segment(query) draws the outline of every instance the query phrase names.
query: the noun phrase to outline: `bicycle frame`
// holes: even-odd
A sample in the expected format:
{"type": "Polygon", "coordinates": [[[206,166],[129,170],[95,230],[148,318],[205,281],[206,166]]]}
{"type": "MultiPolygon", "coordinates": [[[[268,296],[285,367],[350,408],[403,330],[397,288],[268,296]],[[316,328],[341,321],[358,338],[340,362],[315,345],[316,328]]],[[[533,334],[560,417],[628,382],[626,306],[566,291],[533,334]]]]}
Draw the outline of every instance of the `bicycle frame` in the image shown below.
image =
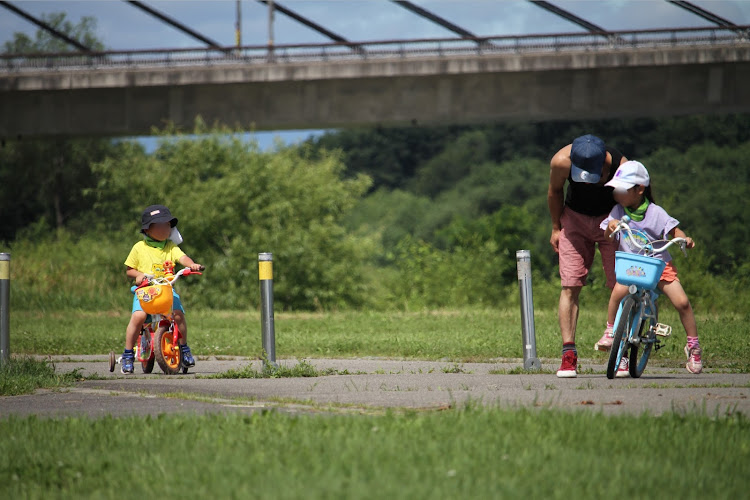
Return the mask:
{"type": "Polygon", "coordinates": [[[158,314],[152,316],[152,320],[148,328],[151,333],[156,360],[162,369],[167,374],[174,374],[182,367],[183,373],[187,373],[187,367],[182,366],[182,355],[180,347],[180,341],[182,335],[177,324],[174,320],[173,313],[164,315],[158,314]]]}
{"type": "MultiPolygon", "coordinates": [[[[626,266],[630,265],[632,260],[643,262],[645,270],[641,267],[639,275],[623,277],[629,293],[621,300],[615,320],[613,343],[607,366],[607,377],[613,379],[623,357],[629,355],[629,373],[634,378],[640,377],[647,363],[652,350],[658,350],[661,346],[658,336],[669,337],[671,328],[658,322],[658,310],[656,302],[659,295],[657,285],[665,264],[656,265],[652,264],[653,260],[640,257],[622,257],[626,266]]],[[[684,238],[674,238],[658,249],[653,248],[656,241],[641,246],[636,240],[628,224],[630,218],[626,216],[619,222],[615,234],[624,230],[632,245],[652,257],[656,254],[664,251],[673,244],[680,244],[684,253],[684,238]]],[[[618,265],[618,282],[622,281],[618,265]]]]}
{"type": "MultiPolygon", "coordinates": [[[[189,370],[183,363],[180,341],[183,335],[174,319],[174,312],[171,308],[171,294],[169,304],[159,304],[170,308],[168,312],[151,312],[142,326],[134,347],[136,360],[141,362],[144,373],[150,373],[156,361],[165,374],[177,374],[181,368],[184,374],[189,370]]],[[[138,289],[153,285],[169,285],[168,293],[172,293],[171,285],[183,275],[198,274],[202,273],[185,268],[174,274],[163,278],[155,278],[151,276],[140,285],[132,287],[131,291],[135,294],[138,289]]],[[[114,353],[110,351],[110,371],[114,371],[114,365],[121,360],[115,357],[114,353]]]]}
{"type": "Polygon", "coordinates": [[[172,333],[172,341],[176,346],[182,336],[172,316],[156,314],[151,316],[150,322],[147,317],[147,319],[142,326],[141,332],[139,336],[146,335],[150,336],[150,356],[145,356],[142,351],[142,346],[141,339],[135,344],[136,354],[136,360],[143,362],[149,361],[149,357],[153,357],[155,336],[156,332],[162,328],[172,333]]]}
{"type": "Polygon", "coordinates": [[[652,349],[657,350],[662,347],[656,334],[656,328],[658,324],[658,311],[656,301],[660,294],[655,290],[650,290],[643,288],[638,288],[621,300],[615,321],[615,330],[619,327],[623,311],[628,300],[632,303],[632,314],[628,311],[629,318],[625,318],[627,322],[616,351],[614,342],[610,362],[613,368],[608,367],[607,378],[612,378],[623,356],[628,356],[631,376],[638,378],[645,368],[652,349]],[[639,349],[643,350],[639,359],[638,354],[639,349]],[[646,324],[648,328],[644,331],[646,324]]]}

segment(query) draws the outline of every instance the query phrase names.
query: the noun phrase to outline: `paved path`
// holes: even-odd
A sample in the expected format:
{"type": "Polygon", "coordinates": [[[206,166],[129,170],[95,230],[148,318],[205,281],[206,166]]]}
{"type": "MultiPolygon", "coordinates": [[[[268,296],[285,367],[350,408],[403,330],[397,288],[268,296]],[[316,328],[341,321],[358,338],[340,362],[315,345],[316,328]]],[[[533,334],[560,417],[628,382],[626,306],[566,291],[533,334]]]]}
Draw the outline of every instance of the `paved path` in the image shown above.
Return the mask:
{"type": "MultiPolygon", "coordinates": [[[[600,412],[606,414],[639,414],[645,411],[655,414],[673,411],[713,415],[737,412],[750,416],[750,374],[712,373],[693,375],[684,370],[649,367],[641,378],[608,380],[604,374],[605,366],[582,359],[583,373],[573,379],[558,379],[552,371],[557,369],[559,360],[542,360],[544,374],[507,373],[522,366],[521,360],[487,363],[466,363],[411,361],[384,359],[307,359],[317,370],[334,369],[340,374],[310,378],[244,379],[217,379],[201,378],[250,365],[260,370],[260,362],[241,358],[200,359],[188,375],[141,374],[139,364],[133,376],[119,374],[119,366],[110,374],[106,356],[75,356],[53,357],[57,372],[64,373],[78,368],[87,380],[57,391],[43,390],[31,395],[0,398],[0,418],[10,415],[75,416],[137,415],[184,412],[194,413],[235,412],[250,413],[268,408],[286,412],[374,412],[386,407],[422,409],[438,409],[459,406],[471,401],[508,408],[527,407],[600,412]]],[[[279,360],[280,365],[295,366],[298,360],[279,360]]]]}

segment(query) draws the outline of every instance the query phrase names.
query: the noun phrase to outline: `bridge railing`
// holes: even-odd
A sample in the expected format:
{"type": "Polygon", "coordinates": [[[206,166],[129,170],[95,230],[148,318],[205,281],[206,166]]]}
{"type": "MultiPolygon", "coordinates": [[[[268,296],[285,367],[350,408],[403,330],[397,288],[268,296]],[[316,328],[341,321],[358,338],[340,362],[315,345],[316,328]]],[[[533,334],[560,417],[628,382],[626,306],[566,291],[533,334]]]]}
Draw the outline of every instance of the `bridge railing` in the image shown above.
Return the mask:
{"type": "Polygon", "coordinates": [[[449,56],[592,51],[698,45],[733,45],[750,43],[750,25],[731,27],[688,28],[528,35],[518,36],[513,35],[470,38],[438,38],[314,44],[261,45],[215,48],[186,48],[118,51],[48,53],[22,54],[0,54],[0,74],[40,71],[77,70],[214,65],[276,64],[325,61],[422,57],[445,57],[449,56]]]}

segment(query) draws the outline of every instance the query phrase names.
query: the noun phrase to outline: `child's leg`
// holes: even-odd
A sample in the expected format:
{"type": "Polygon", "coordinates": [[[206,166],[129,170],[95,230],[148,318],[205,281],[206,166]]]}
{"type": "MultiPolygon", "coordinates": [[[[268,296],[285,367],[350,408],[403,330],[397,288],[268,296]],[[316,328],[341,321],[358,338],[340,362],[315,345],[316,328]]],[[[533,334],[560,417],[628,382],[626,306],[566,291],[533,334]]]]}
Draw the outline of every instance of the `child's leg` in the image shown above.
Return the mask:
{"type": "Polygon", "coordinates": [[[614,335],[613,333],[614,323],[620,302],[624,296],[628,293],[627,287],[616,283],[611,292],[607,315],[607,324],[603,334],[599,341],[595,344],[594,349],[600,351],[609,351],[612,345],[614,335]]]}
{"type": "Polygon", "coordinates": [[[187,344],[187,326],[184,311],[177,309],[173,309],[173,318],[177,327],[181,333],[180,346],[182,353],[184,366],[191,367],[195,366],[195,360],[187,344]]]}
{"type": "Polygon", "coordinates": [[[125,350],[131,350],[134,348],[138,335],[146,319],[147,315],[144,311],[140,310],[141,311],[134,311],[131,317],[128,325],[126,329],[126,333],[125,350]]]}
{"type": "Polygon", "coordinates": [[[607,324],[614,324],[619,305],[622,300],[628,293],[628,287],[624,285],[617,283],[612,290],[612,292],[609,300],[607,316],[607,324]]]}
{"type": "Polygon", "coordinates": [[[180,345],[187,345],[187,328],[185,316],[183,311],[176,309],[173,312],[173,317],[181,335],[180,341],[180,345]]]}
{"type": "Polygon", "coordinates": [[[686,369],[693,374],[697,374],[701,373],[703,369],[702,358],[702,349],[699,342],[696,323],[691,305],[681,285],[677,280],[669,282],[661,280],[659,284],[660,289],[671,301],[680,315],[680,318],[687,335],[687,343],[684,349],[685,354],[687,358],[686,369]]]}
{"type": "Polygon", "coordinates": [[[692,307],[686,294],[679,281],[675,281],[667,282],[662,280],[658,285],[663,294],[667,296],[679,314],[682,323],[688,337],[698,338],[697,326],[692,307]]]}
{"type": "Polygon", "coordinates": [[[187,328],[184,310],[179,294],[173,290],[173,319],[179,331],[181,332],[180,345],[183,346],[187,345],[187,328]]]}

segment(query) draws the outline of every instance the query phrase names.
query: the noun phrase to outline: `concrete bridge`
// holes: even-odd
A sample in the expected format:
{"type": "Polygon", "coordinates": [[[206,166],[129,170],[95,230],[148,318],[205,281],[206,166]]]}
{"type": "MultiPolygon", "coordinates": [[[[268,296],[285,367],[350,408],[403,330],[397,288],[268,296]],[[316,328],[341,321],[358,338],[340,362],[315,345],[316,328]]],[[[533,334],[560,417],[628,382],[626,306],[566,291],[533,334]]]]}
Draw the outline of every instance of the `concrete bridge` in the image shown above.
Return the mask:
{"type": "Polygon", "coordinates": [[[371,124],[390,125],[483,122],[506,120],[588,119],[714,113],[750,112],[750,43],[748,26],[729,29],[701,29],[549,35],[468,39],[440,39],[360,43],[249,47],[231,51],[211,49],[115,52],[0,57],[0,136],[146,135],[169,122],[189,131],[196,116],[244,129],[269,130],[344,127],[371,124]]]}

